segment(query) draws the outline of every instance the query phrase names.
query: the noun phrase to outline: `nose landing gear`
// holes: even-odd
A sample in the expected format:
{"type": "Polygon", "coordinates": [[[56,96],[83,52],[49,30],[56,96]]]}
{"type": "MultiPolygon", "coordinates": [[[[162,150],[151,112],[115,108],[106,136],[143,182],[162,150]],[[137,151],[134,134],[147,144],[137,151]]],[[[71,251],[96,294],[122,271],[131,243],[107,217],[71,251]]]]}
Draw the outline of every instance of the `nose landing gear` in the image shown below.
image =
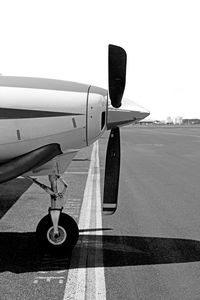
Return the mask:
{"type": "Polygon", "coordinates": [[[49,209],[49,214],[42,218],[38,225],[36,230],[36,234],[39,246],[41,252],[50,252],[55,255],[66,255],[70,254],[72,250],[75,246],[77,242],[79,235],[79,230],[77,224],[74,219],[70,216],[62,212],[63,208],[58,202],[58,200],[62,200],[63,196],[67,189],[67,185],[63,179],[56,175],[49,175],[49,179],[51,186],[51,188],[41,183],[32,177],[27,177],[49,194],[51,198],[51,205],[49,209]],[[62,183],[64,187],[62,192],[58,194],[57,185],[57,179],[62,183]]]}

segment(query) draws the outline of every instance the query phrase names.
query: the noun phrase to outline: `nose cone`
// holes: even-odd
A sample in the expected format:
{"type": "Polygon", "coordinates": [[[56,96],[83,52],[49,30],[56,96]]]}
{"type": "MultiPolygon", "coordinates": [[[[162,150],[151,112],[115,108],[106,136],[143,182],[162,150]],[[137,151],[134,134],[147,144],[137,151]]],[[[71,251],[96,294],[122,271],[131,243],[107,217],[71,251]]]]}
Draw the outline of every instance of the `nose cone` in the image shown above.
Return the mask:
{"type": "Polygon", "coordinates": [[[124,97],[121,108],[122,110],[132,112],[134,117],[136,118],[136,121],[138,121],[145,118],[150,115],[150,111],[138,104],[132,100],[125,98],[124,97]]]}
{"type": "Polygon", "coordinates": [[[114,109],[112,106],[109,106],[108,111],[107,125],[107,129],[110,129],[116,127],[124,126],[129,124],[134,123],[147,117],[150,113],[148,110],[141,106],[137,104],[133,101],[128,99],[123,99],[121,108],[114,109]]]}

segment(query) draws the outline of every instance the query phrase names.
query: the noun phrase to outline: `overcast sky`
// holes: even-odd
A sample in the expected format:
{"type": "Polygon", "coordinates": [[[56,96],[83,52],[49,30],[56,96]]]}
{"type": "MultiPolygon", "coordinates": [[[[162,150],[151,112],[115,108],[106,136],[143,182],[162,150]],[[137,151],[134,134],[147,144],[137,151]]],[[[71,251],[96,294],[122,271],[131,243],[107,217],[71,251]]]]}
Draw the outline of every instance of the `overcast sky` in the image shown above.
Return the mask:
{"type": "Polygon", "coordinates": [[[127,84],[124,96],[151,110],[151,118],[165,119],[167,116],[200,117],[200,1],[188,0],[189,1],[169,0],[165,1],[159,0],[122,0],[73,0],[69,1],[65,0],[16,0],[0,0],[0,73],[7,75],[36,76],[61,79],[91,84],[106,88],[108,79],[107,70],[107,47],[109,43],[122,46],[127,52],[128,57],[127,74],[127,84]]]}

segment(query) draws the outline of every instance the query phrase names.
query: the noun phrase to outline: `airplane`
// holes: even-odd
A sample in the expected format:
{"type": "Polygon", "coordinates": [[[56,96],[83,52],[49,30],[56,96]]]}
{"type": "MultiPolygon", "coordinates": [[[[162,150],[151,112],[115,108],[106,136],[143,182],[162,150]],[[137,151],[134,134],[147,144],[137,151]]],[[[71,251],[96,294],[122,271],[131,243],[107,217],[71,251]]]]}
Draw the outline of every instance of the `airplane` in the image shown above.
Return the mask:
{"type": "Polygon", "coordinates": [[[127,99],[122,100],[125,87],[127,58],[126,51],[121,47],[110,44],[108,48],[108,90],[99,87],[74,82],[41,78],[6,76],[0,76],[0,184],[20,176],[27,178],[40,187],[50,195],[50,205],[48,214],[41,219],[36,229],[36,234],[39,248],[57,255],[70,253],[77,243],[79,235],[78,225],[72,217],[62,212],[63,208],[61,203],[67,188],[67,184],[61,176],[65,171],[79,150],[92,144],[107,130],[111,130],[108,142],[106,158],[103,204],[103,210],[105,214],[112,214],[116,211],[117,205],[120,165],[120,127],[141,120],[150,114],[147,110],[127,99]],[[50,187],[38,181],[36,177],[48,175],[50,187]],[[64,189],[59,193],[57,184],[59,179],[64,189]]]}

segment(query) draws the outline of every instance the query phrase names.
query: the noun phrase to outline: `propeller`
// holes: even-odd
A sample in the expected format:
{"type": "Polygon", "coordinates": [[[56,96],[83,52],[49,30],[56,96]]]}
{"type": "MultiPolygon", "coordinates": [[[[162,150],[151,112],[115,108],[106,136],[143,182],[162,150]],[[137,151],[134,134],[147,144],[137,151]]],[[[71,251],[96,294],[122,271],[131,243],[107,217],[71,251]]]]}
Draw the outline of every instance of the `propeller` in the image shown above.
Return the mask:
{"type": "Polygon", "coordinates": [[[123,95],[125,87],[126,79],[126,65],[127,57],[126,53],[124,49],[118,46],[113,45],[109,45],[108,69],[109,79],[109,96],[111,101],[112,107],[117,108],[121,106],[121,102],[123,95]]]}
{"type": "Polygon", "coordinates": [[[116,127],[111,130],[108,142],[106,157],[105,173],[104,182],[104,186],[103,207],[103,212],[106,214],[112,214],[116,211],[117,207],[118,193],[119,180],[120,166],[120,134],[119,127],[116,127]]]}
{"type": "MultiPolygon", "coordinates": [[[[117,207],[118,193],[119,182],[120,166],[120,133],[119,126],[111,129],[107,147],[104,183],[103,208],[103,212],[106,214],[112,214],[116,211],[117,207]]],[[[109,64],[109,96],[113,107],[116,108],[120,107],[125,87],[126,77],[126,66],[127,56],[125,51],[123,48],[113,45],[109,45],[108,66],[109,64]]]]}

